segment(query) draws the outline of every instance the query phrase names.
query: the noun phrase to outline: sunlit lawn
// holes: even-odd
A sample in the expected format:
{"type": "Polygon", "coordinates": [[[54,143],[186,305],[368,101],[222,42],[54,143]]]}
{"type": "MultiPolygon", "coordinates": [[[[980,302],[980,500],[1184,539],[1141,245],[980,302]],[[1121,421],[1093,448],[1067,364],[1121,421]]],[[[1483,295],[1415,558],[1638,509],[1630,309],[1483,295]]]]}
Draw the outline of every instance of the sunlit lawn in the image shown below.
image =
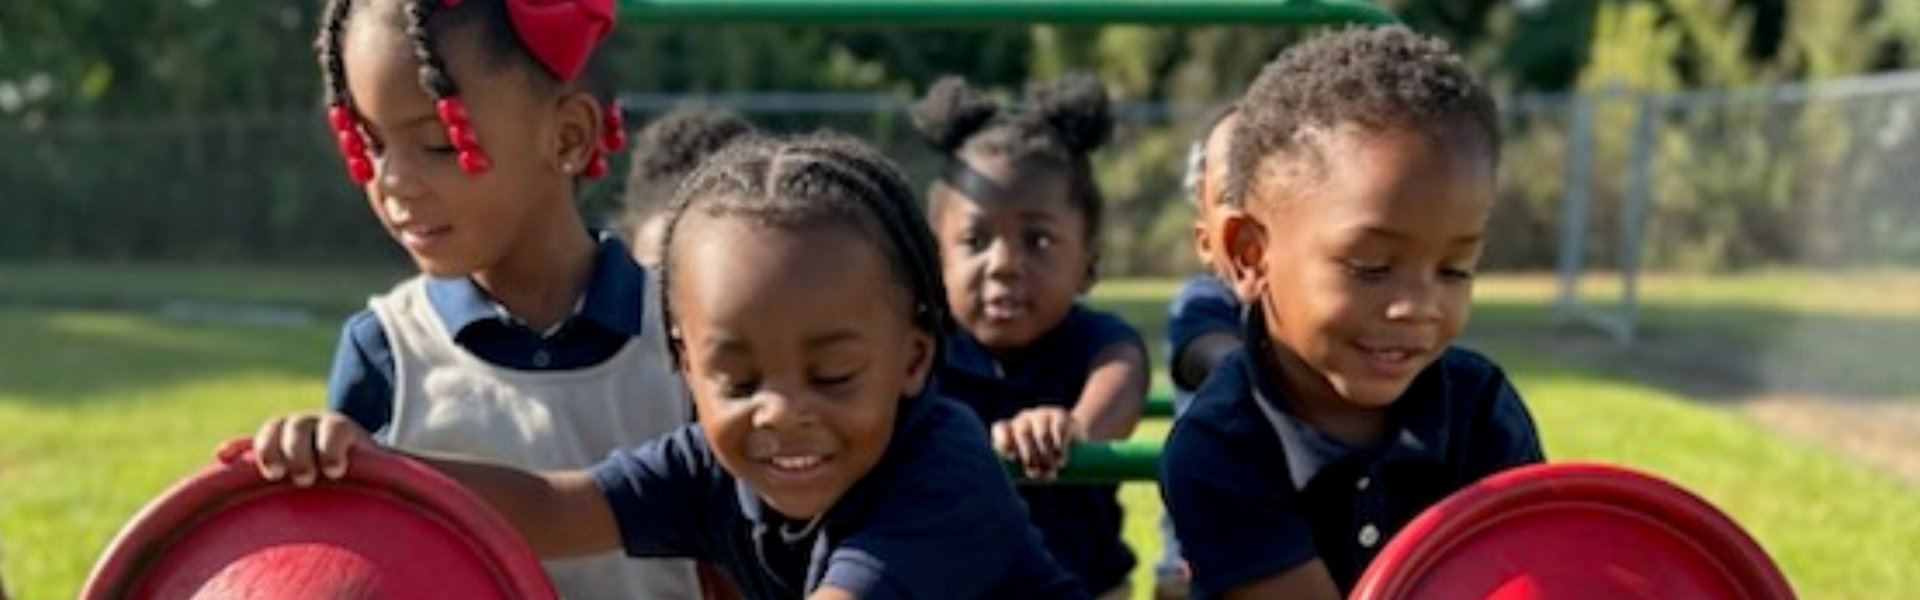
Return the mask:
{"type": "MultiPolygon", "coordinates": [[[[138,312],[105,312],[39,307],[0,309],[0,571],[15,598],[31,600],[72,598],[97,554],[130,515],[165,486],[204,464],[217,441],[245,433],[267,416],[318,404],[338,315],[385,281],[349,272],[323,277],[258,280],[215,274],[204,276],[239,295],[195,298],[208,301],[284,302],[321,311],[324,317],[303,326],[257,326],[169,320],[138,312]]],[[[1536,413],[1552,458],[1614,461],[1669,477],[1724,508],[1777,557],[1803,597],[1816,598],[1920,597],[1920,508],[1920,491],[1837,458],[1827,451],[1774,437],[1727,408],[1703,405],[1656,387],[1607,377],[1599,371],[1513,350],[1498,336],[1484,345],[1509,368],[1536,413]]],[[[1494,279],[1482,283],[1491,306],[1474,326],[1496,330],[1545,322],[1552,285],[1537,278],[1494,279]]],[[[1118,281],[1103,285],[1099,301],[1126,313],[1157,341],[1172,283],[1118,281]]],[[[1136,588],[1143,598],[1150,587],[1145,568],[1158,549],[1158,497],[1149,484],[1130,484],[1122,492],[1129,511],[1127,535],[1143,557],[1136,588]]],[[[1821,285],[1774,274],[1772,291],[1698,293],[1701,307],[1760,303],[1766,310],[1807,312],[1810,307],[1763,299],[1821,285]]],[[[1829,313],[1871,316],[1909,325],[1920,315],[1842,294],[1862,307],[1835,306],[1829,313]]],[[[206,288],[154,292],[119,289],[131,308],[206,288]]],[[[23,289],[19,270],[0,269],[0,301],[23,289]]],[[[1164,435],[1164,422],[1149,422],[1139,434],[1146,439],[1164,435]]],[[[67,283],[67,289],[112,289],[111,284],[67,283]]]]}

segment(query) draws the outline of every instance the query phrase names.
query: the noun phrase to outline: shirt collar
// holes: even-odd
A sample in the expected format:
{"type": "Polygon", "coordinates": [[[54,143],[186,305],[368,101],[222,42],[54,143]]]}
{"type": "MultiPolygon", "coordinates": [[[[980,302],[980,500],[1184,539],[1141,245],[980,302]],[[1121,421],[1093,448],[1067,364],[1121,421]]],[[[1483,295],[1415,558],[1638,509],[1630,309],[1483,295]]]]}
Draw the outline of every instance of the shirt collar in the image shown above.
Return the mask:
{"type": "Polygon", "coordinates": [[[1001,366],[988,350],[971,335],[957,328],[946,337],[945,350],[942,354],[941,359],[945,367],[975,378],[986,379],[1003,379],[1003,372],[1001,366]]]}
{"type": "MultiPolygon", "coordinates": [[[[631,337],[641,334],[641,311],[649,273],[633,259],[625,244],[616,237],[605,232],[595,232],[596,244],[594,263],[586,288],[576,302],[572,316],[568,320],[580,319],[592,322],[612,333],[631,337]]],[[[520,322],[474,282],[470,276],[447,278],[429,277],[426,286],[431,305],[448,330],[456,337],[470,326],[483,321],[514,323],[520,322]]]]}
{"type": "Polygon", "coordinates": [[[971,377],[1005,381],[1016,386],[1028,385],[1032,378],[1042,377],[1057,364],[1064,345],[1077,342],[1071,329],[1075,320],[1084,318],[1085,307],[1076,302],[1058,324],[1019,352],[1011,369],[968,332],[957,327],[947,337],[942,359],[946,368],[956,370],[971,377]]]}
{"type": "MultiPolygon", "coordinates": [[[[1320,432],[1310,424],[1296,418],[1285,401],[1286,393],[1273,369],[1267,366],[1273,350],[1265,325],[1261,303],[1253,301],[1242,309],[1242,328],[1249,345],[1246,359],[1242,364],[1254,401],[1275,433],[1285,454],[1291,480],[1296,490],[1303,490],[1322,469],[1354,451],[1337,440],[1320,432]]],[[[1406,392],[1389,408],[1390,441],[1377,451],[1376,459],[1382,462],[1421,461],[1443,463],[1448,454],[1450,438],[1448,424],[1452,421],[1451,390],[1440,361],[1420,372],[1406,392]]]]}

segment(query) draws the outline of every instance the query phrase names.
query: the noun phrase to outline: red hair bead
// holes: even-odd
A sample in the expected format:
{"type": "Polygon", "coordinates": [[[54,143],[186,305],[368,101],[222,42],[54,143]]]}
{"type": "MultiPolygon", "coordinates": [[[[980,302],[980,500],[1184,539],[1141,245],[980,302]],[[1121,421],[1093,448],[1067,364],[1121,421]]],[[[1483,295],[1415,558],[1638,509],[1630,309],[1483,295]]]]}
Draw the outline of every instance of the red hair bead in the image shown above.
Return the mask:
{"type": "Polygon", "coordinates": [[[582,174],[588,178],[598,178],[604,176],[608,170],[608,163],[605,157],[596,153],[594,157],[589,161],[582,174]]]}
{"type": "Polygon", "coordinates": [[[347,158],[347,165],[350,176],[356,183],[363,186],[369,183],[375,176],[374,167],[368,159],[362,156],[356,156],[347,158]]]}
{"type": "Polygon", "coordinates": [[[627,134],[624,124],[623,107],[616,101],[609,103],[606,120],[606,130],[603,142],[608,151],[616,152],[621,150],[627,145],[627,134]]]}
{"type": "Polygon", "coordinates": [[[470,122],[468,113],[462,101],[456,97],[448,97],[436,101],[436,110],[443,123],[452,126],[466,125],[470,122]]]}
{"type": "Polygon", "coordinates": [[[329,108],[328,113],[329,122],[331,126],[335,131],[340,132],[351,131],[355,129],[357,124],[354,116],[349,109],[342,105],[334,105],[329,108]]]}
{"type": "Polygon", "coordinates": [[[477,149],[471,150],[461,150],[458,155],[458,161],[463,171],[470,175],[479,175],[490,169],[490,161],[485,154],[477,149]]]}

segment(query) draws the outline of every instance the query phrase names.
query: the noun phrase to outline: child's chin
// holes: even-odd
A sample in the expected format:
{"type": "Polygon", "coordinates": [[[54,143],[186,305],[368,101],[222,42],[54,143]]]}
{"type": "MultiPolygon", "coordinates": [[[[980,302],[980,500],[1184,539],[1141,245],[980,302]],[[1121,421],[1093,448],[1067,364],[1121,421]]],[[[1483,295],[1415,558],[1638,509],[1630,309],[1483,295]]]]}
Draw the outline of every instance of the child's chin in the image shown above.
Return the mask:
{"type": "Polygon", "coordinates": [[[436,260],[415,255],[413,261],[420,272],[429,276],[442,279],[463,277],[471,274],[471,270],[463,265],[456,264],[446,261],[436,260]]]}
{"type": "Polygon", "coordinates": [[[792,520],[803,520],[810,519],[827,511],[837,498],[823,498],[824,494],[807,494],[803,496],[796,494],[769,495],[764,493],[760,496],[769,506],[782,515],[792,520]]]}
{"type": "Polygon", "coordinates": [[[1343,389],[1341,395],[1346,402],[1354,407],[1368,409],[1384,409],[1391,406],[1402,397],[1410,386],[1410,382],[1393,381],[1395,382],[1369,381],[1354,385],[1350,384],[1343,389]]]}

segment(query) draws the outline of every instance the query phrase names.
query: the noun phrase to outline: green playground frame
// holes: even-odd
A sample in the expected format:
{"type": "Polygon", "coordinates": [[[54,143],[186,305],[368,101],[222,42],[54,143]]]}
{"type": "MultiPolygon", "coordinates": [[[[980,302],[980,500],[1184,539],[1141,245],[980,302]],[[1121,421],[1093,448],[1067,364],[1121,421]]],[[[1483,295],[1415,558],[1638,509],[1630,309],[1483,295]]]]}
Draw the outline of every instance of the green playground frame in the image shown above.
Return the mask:
{"type": "Polygon", "coordinates": [[[1115,23],[1181,25],[1232,24],[1317,25],[1348,23],[1386,24],[1398,21],[1390,12],[1365,0],[619,0],[620,18],[626,23],[673,25],[700,23],[848,24],[900,26],[934,26],[1041,23],[1062,24],[1108,24],[1115,23]]]}
{"type": "MultiPolygon", "coordinates": [[[[812,25],[915,26],[971,26],[1044,23],[1066,25],[1131,24],[1188,26],[1229,24],[1291,26],[1397,23],[1392,13],[1366,0],[617,0],[622,22],[633,25],[650,26],[735,23],[812,25]]],[[[1070,452],[1067,467],[1051,483],[1104,483],[1155,480],[1161,444],[1153,441],[1079,442],[1070,452]]],[[[1173,416],[1172,399],[1155,393],[1143,406],[1143,418],[1165,418],[1173,416]]],[[[1009,472],[1020,478],[1018,469],[1009,463],[1009,472]]]]}

